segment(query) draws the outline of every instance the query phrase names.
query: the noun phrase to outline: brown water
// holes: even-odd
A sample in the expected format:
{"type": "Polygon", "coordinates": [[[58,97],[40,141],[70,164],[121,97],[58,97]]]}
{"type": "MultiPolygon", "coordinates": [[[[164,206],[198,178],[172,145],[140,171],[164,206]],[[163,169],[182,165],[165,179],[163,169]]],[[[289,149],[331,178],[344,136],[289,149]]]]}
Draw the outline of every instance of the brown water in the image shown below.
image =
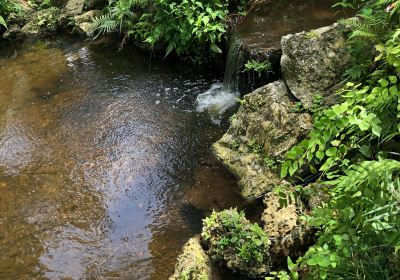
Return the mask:
{"type": "Polygon", "coordinates": [[[340,18],[348,17],[352,15],[353,11],[345,11],[341,9],[335,9],[331,6],[339,1],[336,0],[264,0],[254,8],[247,18],[238,26],[238,34],[244,45],[251,48],[252,47],[259,49],[267,49],[279,47],[280,43],[281,37],[287,34],[310,30],[331,24],[340,18]]]}
{"type": "MultiPolygon", "coordinates": [[[[195,104],[196,95],[208,89],[214,77],[221,75],[207,69],[194,68],[180,63],[149,61],[148,57],[140,55],[130,48],[118,54],[113,46],[92,46],[63,38],[27,45],[16,50],[2,46],[0,54],[0,279],[165,279],[172,272],[175,259],[185,241],[193,235],[199,233],[205,209],[202,205],[213,205],[201,191],[210,192],[209,187],[202,189],[199,183],[193,185],[193,171],[196,166],[196,181],[208,179],[231,187],[223,189],[225,197],[232,196],[231,205],[239,203],[240,198],[225,192],[234,190],[234,180],[213,165],[212,178],[206,169],[211,166],[197,162],[208,153],[211,143],[220,137],[227,126],[212,124],[206,116],[196,113],[195,104]]],[[[231,207],[225,201],[221,207],[231,207]]]]}

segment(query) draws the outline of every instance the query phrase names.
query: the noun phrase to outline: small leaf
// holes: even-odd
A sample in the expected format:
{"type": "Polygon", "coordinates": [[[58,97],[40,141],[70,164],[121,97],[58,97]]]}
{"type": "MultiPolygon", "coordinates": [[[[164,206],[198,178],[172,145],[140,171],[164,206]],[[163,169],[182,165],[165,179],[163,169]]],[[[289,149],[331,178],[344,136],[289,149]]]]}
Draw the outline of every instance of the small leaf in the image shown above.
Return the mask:
{"type": "Polygon", "coordinates": [[[211,50],[216,53],[222,53],[222,51],[216,44],[212,44],[211,46],[211,50]]]}

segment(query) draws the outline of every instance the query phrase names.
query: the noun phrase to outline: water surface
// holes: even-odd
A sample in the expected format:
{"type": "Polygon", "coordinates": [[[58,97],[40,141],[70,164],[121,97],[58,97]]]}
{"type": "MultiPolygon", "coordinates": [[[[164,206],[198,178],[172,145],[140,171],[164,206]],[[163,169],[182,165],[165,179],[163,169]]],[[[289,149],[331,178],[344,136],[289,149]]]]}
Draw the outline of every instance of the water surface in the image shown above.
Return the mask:
{"type": "Polygon", "coordinates": [[[2,47],[0,55],[0,279],[165,279],[172,272],[175,259],[185,241],[200,230],[203,210],[188,203],[185,195],[193,184],[192,173],[199,159],[206,155],[212,142],[219,138],[227,127],[223,124],[215,125],[205,116],[195,111],[195,96],[208,89],[220,73],[178,62],[157,61],[128,48],[119,54],[113,46],[93,46],[63,38],[30,44],[16,50],[2,47]]]}

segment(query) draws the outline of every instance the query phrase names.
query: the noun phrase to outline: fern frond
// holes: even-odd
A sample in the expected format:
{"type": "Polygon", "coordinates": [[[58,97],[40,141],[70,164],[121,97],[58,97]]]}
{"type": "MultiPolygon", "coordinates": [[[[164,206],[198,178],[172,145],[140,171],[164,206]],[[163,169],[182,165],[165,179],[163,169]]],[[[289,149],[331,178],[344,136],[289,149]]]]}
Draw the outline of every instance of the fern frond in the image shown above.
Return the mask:
{"type": "Polygon", "coordinates": [[[88,34],[92,36],[95,33],[101,34],[110,33],[116,30],[118,26],[118,22],[112,18],[113,17],[109,14],[105,14],[107,15],[100,15],[99,17],[95,17],[93,20],[91,25],[88,31],[88,34]]]}

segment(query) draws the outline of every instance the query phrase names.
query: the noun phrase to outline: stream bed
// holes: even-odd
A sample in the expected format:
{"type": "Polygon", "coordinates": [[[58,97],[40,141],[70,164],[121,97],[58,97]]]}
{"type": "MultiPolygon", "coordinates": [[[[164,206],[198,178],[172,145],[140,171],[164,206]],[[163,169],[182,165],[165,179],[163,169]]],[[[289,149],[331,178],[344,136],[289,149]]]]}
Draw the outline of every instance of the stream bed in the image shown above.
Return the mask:
{"type": "Polygon", "coordinates": [[[196,113],[195,99],[198,94],[207,90],[222,73],[169,61],[158,61],[127,47],[121,53],[116,46],[80,43],[68,38],[55,38],[14,48],[2,46],[0,56],[0,279],[166,279],[172,272],[176,257],[187,239],[201,231],[201,219],[210,208],[218,208],[217,191],[212,198],[202,192],[202,186],[207,186],[206,193],[218,187],[224,208],[240,204],[240,197],[233,191],[235,182],[226,171],[208,159],[209,147],[227,130],[226,122],[214,125],[205,114],[196,113]]]}

